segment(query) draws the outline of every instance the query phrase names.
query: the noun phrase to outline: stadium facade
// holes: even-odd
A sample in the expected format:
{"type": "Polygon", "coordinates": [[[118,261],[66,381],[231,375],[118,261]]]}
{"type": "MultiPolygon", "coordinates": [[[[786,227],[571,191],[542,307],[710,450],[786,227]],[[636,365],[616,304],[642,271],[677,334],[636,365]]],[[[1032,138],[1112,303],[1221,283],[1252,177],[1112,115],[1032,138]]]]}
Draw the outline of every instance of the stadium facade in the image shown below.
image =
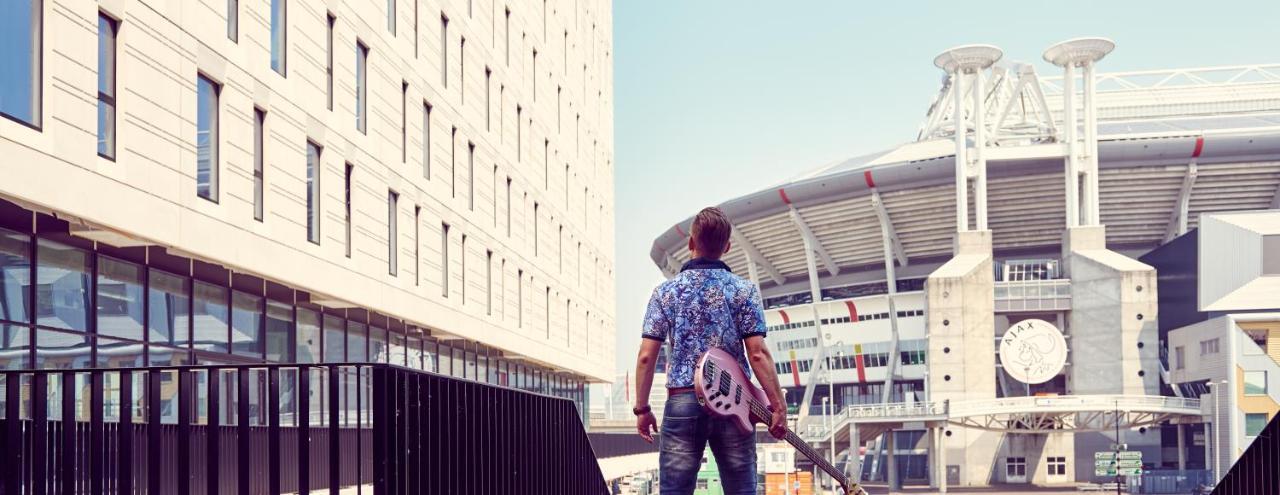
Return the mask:
{"type": "Polygon", "coordinates": [[[0,116],[0,368],[84,368],[204,363],[385,362],[575,399],[585,411],[586,384],[614,378],[614,258],[612,14],[608,3],[346,1],[166,2],[30,0],[4,3],[0,28],[15,45],[3,50],[0,116]]]}
{"type": "MultiPolygon", "coordinates": [[[[1251,396],[1251,411],[1210,418],[1214,396],[1205,381],[1228,378],[1225,366],[1169,370],[1169,345],[1201,338],[1193,332],[1222,332],[1224,354],[1231,322],[1271,328],[1274,308],[1274,259],[1280,259],[1272,215],[1253,219],[1253,236],[1204,238],[1216,213],[1280,208],[1280,65],[1110,73],[1095,71],[1114,45],[1108,40],[1088,37],[1054,45],[1043,56],[1064,74],[1043,77],[1029,65],[1001,61],[1002,51],[987,45],[956,47],[934,61],[947,76],[915,140],[880,153],[854,158],[720,204],[736,227],[728,264],[760,285],[779,373],[804,435],[865,479],[916,480],[936,486],[1029,483],[1043,485],[1114,481],[1095,472],[1095,454],[1118,448],[1140,452],[1145,469],[1210,469],[1219,477],[1248,443],[1244,422],[1275,415],[1276,405],[1251,396]],[[1206,254],[1175,257],[1181,268],[1139,259],[1196,234],[1218,256],[1238,261],[1204,271],[1206,254]],[[1185,281],[1198,279],[1215,293],[1198,298],[1185,281]],[[1164,312],[1182,310],[1190,314],[1165,326],[1164,312]],[[1210,305],[1230,291],[1240,304],[1210,305]],[[1189,264],[1194,268],[1185,277],[1165,278],[1189,264]],[[1034,327],[1038,337],[1017,342],[1034,327]]],[[[688,218],[656,237],[650,257],[670,277],[687,258],[688,218]]],[[[1268,388],[1250,372],[1254,396],[1268,388]]]]}

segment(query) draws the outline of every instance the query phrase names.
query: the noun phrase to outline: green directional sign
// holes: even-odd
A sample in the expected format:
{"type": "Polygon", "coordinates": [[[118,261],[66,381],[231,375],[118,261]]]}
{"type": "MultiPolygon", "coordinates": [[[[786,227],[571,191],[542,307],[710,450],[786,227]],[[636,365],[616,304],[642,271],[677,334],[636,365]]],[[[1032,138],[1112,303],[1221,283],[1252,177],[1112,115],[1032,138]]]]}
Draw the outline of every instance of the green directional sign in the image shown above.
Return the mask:
{"type": "Polygon", "coordinates": [[[1114,460],[1116,457],[1116,452],[1108,451],[1102,451],[1098,452],[1095,452],[1095,461],[1102,460],[1114,460]]]}
{"type": "Polygon", "coordinates": [[[1109,460],[1095,459],[1095,468],[1098,469],[1114,468],[1117,463],[1113,460],[1109,460]]]}
{"type": "Polygon", "coordinates": [[[1142,460],[1142,451],[1122,451],[1118,453],[1118,459],[1125,460],[1142,460]]]}
{"type": "Polygon", "coordinates": [[[1133,468],[1142,468],[1142,461],[1134,459],[1122,459],[1118,461],[1118,466],[1120,469],[1133,468]]]}
{"type": "Polygon", "coordinates": [[[1122,476],[1138,476],[1142,475],[1142,470],[1139,466],[1138,468],[1121,468],[1117,470],[1118,474],[1122,476]]]}

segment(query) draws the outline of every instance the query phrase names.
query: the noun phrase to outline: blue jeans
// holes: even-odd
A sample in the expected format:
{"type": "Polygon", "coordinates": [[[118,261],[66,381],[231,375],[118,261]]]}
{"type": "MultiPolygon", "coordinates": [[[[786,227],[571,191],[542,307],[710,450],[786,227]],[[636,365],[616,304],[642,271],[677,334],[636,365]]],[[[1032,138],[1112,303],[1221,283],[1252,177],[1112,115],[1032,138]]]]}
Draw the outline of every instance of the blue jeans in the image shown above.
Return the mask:
{"type": "Polygon", "coordinates": [[[702,466],[703,454],[708,442],[718,466],[723,493],[727,495],[754,495],[756,491],[756,460],[754,432],[743,433],[730,422],[710,416],[692,393],[679,393],[671,396],[666,402],[659,440],[660,452],[660,494],[665,495],[684,495],[693,493],[698,473],[702,466]]]}

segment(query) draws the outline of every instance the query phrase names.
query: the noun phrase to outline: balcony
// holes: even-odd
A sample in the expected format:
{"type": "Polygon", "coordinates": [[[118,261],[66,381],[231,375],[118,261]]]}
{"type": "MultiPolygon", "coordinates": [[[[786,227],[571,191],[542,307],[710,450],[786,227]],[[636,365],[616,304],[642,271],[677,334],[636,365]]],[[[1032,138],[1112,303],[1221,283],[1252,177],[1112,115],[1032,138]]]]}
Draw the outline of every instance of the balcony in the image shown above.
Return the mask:
{"type": "Polygon", "coordinates": [[[358,486],[365,493],[534,493],[603,494],[607,488],[574,404],[565,399],[462,380],[387,364],[270,364],[181,366],[83,370],[0,370],[3,386],[0,427],[0,493],[96,494],[111,493],[228,493],[263,494],[354,493],[358,486]]]}

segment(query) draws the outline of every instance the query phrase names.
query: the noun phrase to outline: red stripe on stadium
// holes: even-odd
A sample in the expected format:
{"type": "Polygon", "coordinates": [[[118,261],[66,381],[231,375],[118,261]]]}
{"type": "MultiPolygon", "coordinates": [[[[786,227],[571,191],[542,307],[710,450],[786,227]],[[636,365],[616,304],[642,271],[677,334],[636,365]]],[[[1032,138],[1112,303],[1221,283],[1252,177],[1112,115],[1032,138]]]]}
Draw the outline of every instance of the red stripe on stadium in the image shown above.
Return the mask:
{"type": "Polygon", "coordinates": [[[785,190],[780,188],[778,192],[783,203],[787,204],[791,204],[791,202],[785,192],[785,190]]]}
{"type": "Polygon", "coordinates": [[[1193,152],[1192,157],[1195,158],[1200,156],[1202,152],[1204,143],[1204,136],[1199,136],[1196,140],[1195,147],[1193,152]]]}
{"type": "Polygon", "coordinates": [[[676,225],[675,228],[678,233],[683,237],[687,237],[687,234],[681,229],[680,225],[676,225]]]}
{"type": "Polygon", "coordinates": [[[877,187],[874,181],[870,170],[867,171],[864,171],[864,179],[868,187],[873,188],[877,187]]]}
{"type": "Polygon", "coordinates": [[[856,323],[858,320],[858,315],[855,303],[852,301],[845,301],[846,306],[848,311],[851,323],[856,323]]]}
{"type": "Polygon", "coordinates": [[[790,321],[789,317],[785,311],[779,309],[779,313],[783,321],[783,324],[788,324],[791,322],[790,321]]]}
{"type": "Polygon", "coordinates": [[[864,363],[862,355],[857,355],[855,359],[858,381],[860,383],[866,383],[865,370],[864,363]]]}

